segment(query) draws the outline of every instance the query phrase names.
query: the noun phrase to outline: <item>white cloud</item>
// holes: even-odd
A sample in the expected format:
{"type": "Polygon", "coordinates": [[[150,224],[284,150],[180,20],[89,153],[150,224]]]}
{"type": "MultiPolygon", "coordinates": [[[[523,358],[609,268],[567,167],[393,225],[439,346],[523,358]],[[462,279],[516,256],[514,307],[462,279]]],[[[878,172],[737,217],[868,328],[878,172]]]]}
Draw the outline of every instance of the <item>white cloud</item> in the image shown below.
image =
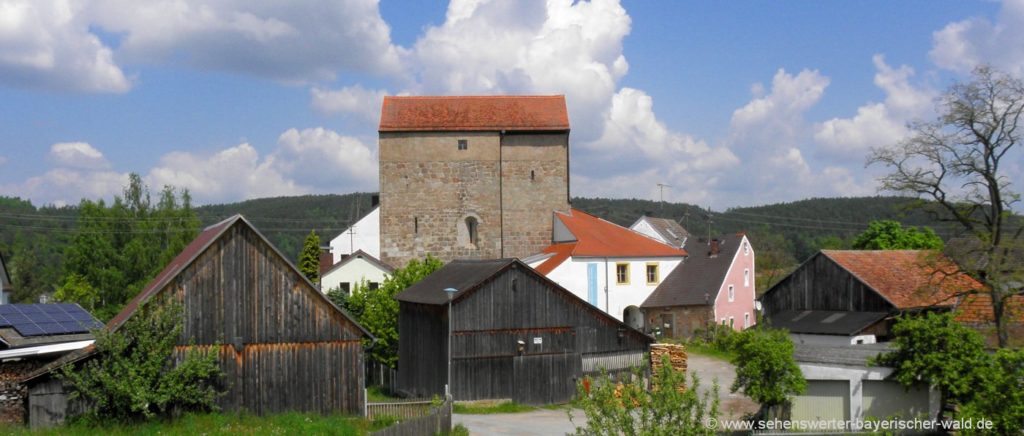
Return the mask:
{"type": "Polygon", "coordinates": [[[31,199],[38,205],[50,204],[58,206],[78,204],[82,198],[95,199],[110,199],[121,191],[128,181],[128,174],[111,171],[94,171],[70,168],[54,168],[39,176],[32,177],[19,184],[12,184],[0,186],[0,190],[31,199]]]}
{"type": "Polygon", "coordinates": [[[66,0],[1,0],[0,5],[0,82],[6,85],[83,92],[127,92],[131,87],[131,81],[114,61],[112,50],[104,45],[89,29],[90,23],[81,16],[86,2],[66,0]]]}
{"type": "Polygon", "coordinates": [[[359,85],[333,90],[323,89],[316,87],[311,89],[312,107],[323,114],[346,113],[356,114],[366,121],[378,122],[383,98],[390,94],[385,90],[366,89],[359,85]]]}
{"type": "Polygon", "coordinates": [[[310,187],[300,185],[284,176],[275,166],[273,159],[261,159],[258,151],[248,143],[243,143],[209,155],[203,155],[184,152],[172,152],[162,157],[158,166],[150,170],[145,180],[152,186],[170,185],[188,189],[199,203],[233,201],[243,199],[305,194],[312,191],[310,187]]]}
{"type": "Polygon", "coordinates": [[[59,167],[96,170],[109,168],[110,164],[101,152],[85,142],[68,142],[66,143],[56,143],[51,146],[48,156],[49,160],[59,167]]]}
{"type": "Polygon", "coordinates": [[[895,69],[886,64],[883,55],[874,55],[873,61],[877,71],[873,82],[886,93],[886,97],[884,103],[869,103],[859,108],[853,118],[834,118],[819,125],[814,136],[815,140],[822,145],[822,150],[831,155],[842,159],[855,158],[863,159],[871,148],[892,144],[904,138],[909,132],[906,126],[908,122],[926,117],[932,110],[932,102],[937,94],[929,88],[914,86],[910,82],[915,70],[905,65],[895,69]]]}
{"type": "Polygon", "coordinates": [[[334,192],[335,186],[345,186],[350,189],[375,189],[377,184],[378,164],[374,151],[354,137],[343,136],[333,131],[322,128],[305,129],[300,131],[293,128],[281,134],[278,140],[278,148],[272,156],[273,164],[276,169],[295,180],[327,188],[334,192]]]}
{"type": "Polygon", "coordinates": [[[381,17],[376,0],[325,0],[294,2],[256,2],[244,0],[231,0],[214,2],[194,0],[159,0],[143,2],[132,0],[95,0],[89,14],[93,22],[108,31],[123,35],[118,54],[127,60],[146,63],[182,63],[196,68],[244,73],[292,82],[300,82],[333,80],[339,71],[356,71],[372,73],[393,73],[398,71],[398,49],[390,44],[390,28],[381,17]]]}
{"type": "Polygon", "coordinates": [[[969,71],[979,64],[988,63],[1019,76],[1024,74],[1024,0],[1005,0],[994,22],[981,18],[973,18],[948,24],[942,29],[933,33],[933,46],[929,54],[932,60],[940,67],[961,72],[969,71]]]}

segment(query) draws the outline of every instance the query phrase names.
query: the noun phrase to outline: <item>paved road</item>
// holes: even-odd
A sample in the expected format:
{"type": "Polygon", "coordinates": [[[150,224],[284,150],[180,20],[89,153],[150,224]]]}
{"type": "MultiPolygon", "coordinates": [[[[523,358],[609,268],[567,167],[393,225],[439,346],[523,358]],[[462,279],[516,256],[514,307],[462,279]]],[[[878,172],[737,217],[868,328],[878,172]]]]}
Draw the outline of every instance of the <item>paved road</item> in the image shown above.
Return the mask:
{"type": "MultiPolygon", "coordinates": [[[[541,409],[531,412],[511,414],[475,415],[454,414],[453,424],[462,424],[469,429],[471,435],[561,435],[574,433],[574,425],[569,420],[567,410],[552,410],[541,409]]],[[[689,355],[688,366],[690,372],[696,372],[701,379],[700,391],[704,392],[711,387],[713,379],[717,378],[720,386],[719,393],[723,418],[730,419],[739,417],[757,410],[757,405],[742,395],[729,393],[729,388],[735,377],[735,368],[727,362],[713,358],[697,355],[689,355]]],[[[586,417],[577,409],[572,412],[577,425],[585,425],[586,417]]]]}

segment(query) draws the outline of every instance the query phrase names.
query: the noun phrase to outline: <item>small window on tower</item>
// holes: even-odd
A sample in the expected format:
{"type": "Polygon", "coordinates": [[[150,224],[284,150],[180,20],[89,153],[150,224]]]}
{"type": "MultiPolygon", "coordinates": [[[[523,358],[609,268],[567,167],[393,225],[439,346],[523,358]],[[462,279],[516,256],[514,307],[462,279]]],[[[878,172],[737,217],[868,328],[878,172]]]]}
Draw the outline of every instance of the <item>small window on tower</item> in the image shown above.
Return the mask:
{"type": "Polygon", "coordinates": [[[414,217],[414,233],[417,234],[418,234],[418,227],[419,229],[418,222],[418,217],[414,217]]]}
{"type": "Polygon", "coordinates": [[[474,246],[476,246],[478,242],[478,221],[473,217],[467,217],[465,222],[468,233],[469,239],[469,243],[474,246]]]}
{"type": "Polygon", "coordinates": [[[531,169],[530,176],[531,181],[534,180],[535,180],[535,171],[531,169]]]}
{"type": "Polygon", "coordinates": [[[461,140],[458,140],[458,150],[467,150],[468,148],[468,140],[463,139],[459,139],[461,140]]]}

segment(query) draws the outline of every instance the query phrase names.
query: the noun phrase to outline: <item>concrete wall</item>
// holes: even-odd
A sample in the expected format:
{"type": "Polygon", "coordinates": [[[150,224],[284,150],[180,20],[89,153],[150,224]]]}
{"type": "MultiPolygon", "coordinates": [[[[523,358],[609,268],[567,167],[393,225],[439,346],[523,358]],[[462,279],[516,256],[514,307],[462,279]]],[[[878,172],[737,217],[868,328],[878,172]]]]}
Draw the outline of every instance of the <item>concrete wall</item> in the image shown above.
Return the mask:
{"type": "Polygon", "coordinates": [[[351,260],[347,263],[337,268],[332,270],[321,278],[321,291],[325,293],[330,290],[339,287],[341,283],[345,282],[350,283],[350,289],[363,280],[370,282],[383,283],[384,279],[388,276],[387,272],[380,269],[374,264],[365,259],[360,257],[351,260]]]}
{"type": "Polygon", "coordinates": [[[408,260],[432,254],[445,261],[464,258],[524,257],[537,252],[551,242],[553,211],[568,211],[568,134],[502,135],[498,132],[385,132],[380,134],[380,204],[381,261],[396,266],[404,265],[408,260]],[[471,245],[465,223],[468,216],[478,220],[478,242],[471,245]],[[458,150],[458,140],[467,140],[467,150],[458,150]]]}
{"type": "MultiPolygon", "coordinates": [[[[939,411],[939,391],[922,386],[906,391],[895,381],[885,379],[893,373],[892,368],[839,365],[831,365],[800,362],[799,366],[810,388],[812,384],[833,384],[837,381],[847,383],[849,396],[846,403],[850,409],[844,412],[847,419],[860,420],[870,417],[883,419],[895,415],[906,417],[922,417],[930,419],[936,417],[939,411]],[[883,410],[887,415],[878,416],[883,410]],[[893,386],[883,386],[889,383],[893,386]],[[885,398],[878,397],[884,394],[885,398]]],[[[817,420],[818,417],[798,414],[802,410],[814,410],[813,403],[821,403],[821,398],[805,394],[794,398],[792,420],[817,420]]]]}
{"type": "MultiPolygon", "coordinates": [[[[588,291],[588,264],[595,264],[597,268],[597,297],[596,306],[618,319],[623,321],[624,310],[628,307],[639,307],[661,282],[680,262],[682,258],[665,257],[664,258],[569,258],[546,276],[586,301],[590,302],[588,291]],[[619,262],[629,264],[630,276],[628,284],[618,284],[616,278],[616,266],[619,262]],[[646,267],[648,263],[659,265],[659,281],[649,284],[646,279],[646,267]],[[607,294],[605,288],[607,283],[607,294]]],[[[543,261],[539,261],[530,266],[538,265],[543,261]]],[[[641,324],[638,328],[645,327],[641,324]]]]}
{"type": "Polygon", "coordinates": [[[333,263],[337,263],[341,261],[342,256],[350,254],[358,250],[361,250],[379,259],[380,257],[380,209],[376,208],[350,227],[351,233],[347,230],[338,235],[330,241],[331,250],[333,258],[333,263]]]}
{"type": "MultiPolygon", "coordinates": [[[[715,304],[715,320],[720,323],[730,324],[731,319],[734,330],[740,330],[756,324],[756,316],[754,306],[756,296],[755,281],[755,255],[753,249],[744,250],[742,246],[737,251],[717,297],[715,304]],[[732,285],[734,289],[734,296],[730,302],[728,289],[732,285]],[[749,325],[745,325],[744,321],[745,317],[749,317],[749,325]]],[[[747,238],[743,237],[739,243],[749,245],[747,238]]]]}

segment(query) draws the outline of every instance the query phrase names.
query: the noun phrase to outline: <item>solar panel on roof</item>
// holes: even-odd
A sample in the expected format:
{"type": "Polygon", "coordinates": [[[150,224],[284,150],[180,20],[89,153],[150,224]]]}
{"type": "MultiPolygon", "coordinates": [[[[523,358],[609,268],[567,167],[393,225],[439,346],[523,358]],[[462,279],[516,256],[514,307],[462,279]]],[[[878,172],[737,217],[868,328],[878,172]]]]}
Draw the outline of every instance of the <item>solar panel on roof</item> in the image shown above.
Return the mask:
{"type": "Polygon", "coordinates": [[[24,336],[34,336],[43,335],[46,333],[34,323],[27,323],[23,324],[17,324],[13,326],[18,332],[24,336]]]}
{"type": "Polygon", "coordinates": [[[100,323],[77,304],[61,303],[59,304],[24,304],[0,305],[0,327],[13,327],[23,336],[56,335],[74,333],[85,333],[94,328],[103,327],[100,323]]]}
{"type": "Polygon", "coordinates": [[[15,313],[19,313],[16,308],[9,304],[3,304],[5,305],[0,305],[0,315],[3,315],[15,313]]]}

